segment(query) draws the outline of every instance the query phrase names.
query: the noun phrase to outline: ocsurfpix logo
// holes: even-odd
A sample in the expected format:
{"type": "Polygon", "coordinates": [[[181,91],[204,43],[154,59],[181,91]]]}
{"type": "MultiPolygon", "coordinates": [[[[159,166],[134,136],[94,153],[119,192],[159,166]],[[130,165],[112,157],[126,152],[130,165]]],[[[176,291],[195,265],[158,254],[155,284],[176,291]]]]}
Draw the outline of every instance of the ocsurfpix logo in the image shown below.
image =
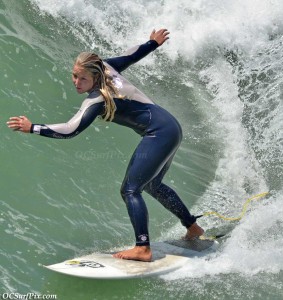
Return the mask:
{"type": "Polygon", "coordinates": [[[105,267],[105,266],[97,262],[93,261],[86,261],[82,260],[84,261],[78,260],[72,260],[68,261],[64,264],[76,267],[82,267],[97,268],[101,268],[105,267]]]}

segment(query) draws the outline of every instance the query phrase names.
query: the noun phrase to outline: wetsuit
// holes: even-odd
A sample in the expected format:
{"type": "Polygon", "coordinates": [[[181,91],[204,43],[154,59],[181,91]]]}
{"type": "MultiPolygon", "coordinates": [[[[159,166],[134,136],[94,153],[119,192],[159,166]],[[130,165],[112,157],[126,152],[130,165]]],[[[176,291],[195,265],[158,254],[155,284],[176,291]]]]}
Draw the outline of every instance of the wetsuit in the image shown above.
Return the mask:
{"type": "MultiPolygon", "coordinates": [[[[126,204],[131,221],[134,228],[136,239],[136,246],[149,245],[148,222],[148,212],[142,195],[142,191],[146,191],[156,199],[166,208],[178,217],[183,225],[188,228],[196,221],[195,217],[191,215],[183,203],[174,190],[161,182],[170,165],[174,155],[181,142],[182,136],[182,131],[180,126],[176,119],[166,110],[155,104],[121,75],[120,73],[132,64],[138,61],[157,48],[158,43],[152,40],[144,44],[131,49],[122,56],[104,60],[105,65],[109,69],[116,87],[121,95],[126,95],[125,99],[114,99],[117,108],[112,122],[131,128],[143,137],[142,138],[135,151],[129,163],[121,189],[121,194],[126,204]]],[[[104,99],[98,90],[91,92],[83,102],[80,109],[67,123],[47,125],[43,124],[32,124],[31,133],[35,133],[47,137],[61,139],[66,139],[74,137],[80,133],[85,129],[94,121],[96,117],[104,115],[104,99]]]]}

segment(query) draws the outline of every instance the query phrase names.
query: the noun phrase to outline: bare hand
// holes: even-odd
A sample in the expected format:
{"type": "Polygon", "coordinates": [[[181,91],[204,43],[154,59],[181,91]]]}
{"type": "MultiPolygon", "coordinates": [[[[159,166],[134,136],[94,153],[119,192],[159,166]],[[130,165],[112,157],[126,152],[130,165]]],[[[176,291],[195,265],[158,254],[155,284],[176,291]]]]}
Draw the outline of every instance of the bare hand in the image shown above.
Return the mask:
{"type": "Polygon", "coordinates": [[[154,29],[151,34],[150,36],[150,40],[155,40],[158,44],[160,46],[167,40],[169,39],[169,36],[168,36],[170,32],[166,29],[161,29],[157,31],[154,29]]]}
{"type": "Polygon", "coordinates": [[[25,116],[21,116],[17,117],[11,117],[7,123],[8,127],[14,130],[15,131],[20,131],[26,133],[30,133],[31,128],[32,124],[25,116]]]}

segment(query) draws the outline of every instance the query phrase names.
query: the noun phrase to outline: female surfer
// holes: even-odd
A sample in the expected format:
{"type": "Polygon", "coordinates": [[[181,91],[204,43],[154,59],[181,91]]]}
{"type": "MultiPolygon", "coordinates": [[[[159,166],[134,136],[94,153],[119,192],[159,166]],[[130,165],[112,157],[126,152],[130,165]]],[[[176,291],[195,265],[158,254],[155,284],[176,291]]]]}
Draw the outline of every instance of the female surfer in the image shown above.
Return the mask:
{"type": "Polygon", "coordinates": [[[135,232],[136,243],[134,247],[114,254],[114,257],[123,259],[147,261],[151,261],[152,257],[148,228],[148,214],[146,206],[141,192],[146,192],[156,199],[167,209],[180,219],[182,225],[186,227],[185,239],[193,239],[203,234],[204,230],[196,224],[196,219],[188,210],[176,192],[162,182],[163,177],[169,168],[175,153],[180,145],[182,137],[182,130],[177,120],[167,111],[155,103],[135,87],[120,73],[159,47],[169,38],[169,32],[165,29],[151,32],[149,41],[131,49],[121,56],[107,59],[103,61],[94,53],[82,52],[76,59],[73,67],[72,80],[79,94],[87,93],[88,94],[77,113],[66,123],[46,125],[33,123],[25,116],[11,117],[7,123],[8,127],[16,131],[27,133],[32,133],[47,137],[61,139],[68,139],[77,135],[84,130],[99,116],[106,120],[131,128],[141,136],[141,140],[136,149],[129,163],[121,189],[121,195],[127,207],[128,213],[135,232]]]}

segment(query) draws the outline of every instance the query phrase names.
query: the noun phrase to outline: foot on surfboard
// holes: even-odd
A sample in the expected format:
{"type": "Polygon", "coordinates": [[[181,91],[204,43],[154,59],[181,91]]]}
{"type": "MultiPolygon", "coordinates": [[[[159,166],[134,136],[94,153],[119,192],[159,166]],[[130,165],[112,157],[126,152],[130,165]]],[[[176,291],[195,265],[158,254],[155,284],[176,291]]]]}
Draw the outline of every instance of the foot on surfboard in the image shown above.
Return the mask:
{"type": "Polygon", "coordinates": [[[149,262],[152,260],[152,254],[151,250],[149,246],[135,246],[134,248],[122,251],[117,253],[113,255],[113,257],[121,259],[131,260],[135,260],[149,262]]]}
{"type": "Polygon", "coordinates": [[[187,230],[187,232],[186,235],[181,239],[188,240],[192,240],[196,238],[198,238],[204,234],[204,230],[196,223],[192,224],[187,230]]]}

